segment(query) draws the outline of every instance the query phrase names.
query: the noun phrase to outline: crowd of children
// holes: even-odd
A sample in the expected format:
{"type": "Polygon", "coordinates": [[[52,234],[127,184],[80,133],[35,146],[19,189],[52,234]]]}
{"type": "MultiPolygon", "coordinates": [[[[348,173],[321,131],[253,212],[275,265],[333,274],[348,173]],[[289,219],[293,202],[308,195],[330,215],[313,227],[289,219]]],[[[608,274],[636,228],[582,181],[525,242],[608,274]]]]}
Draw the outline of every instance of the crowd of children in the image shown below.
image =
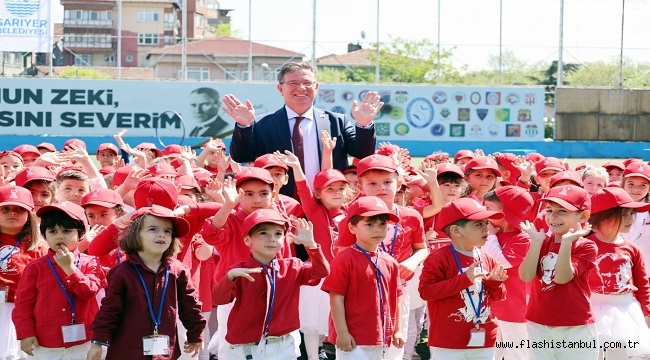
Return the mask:
{"type": "Polygon", "coordinates": [[[221,139],[210,139],[199,151],[173,144],[159,150],[152,142],[131,147],[120,133],[96,149],[87,149],[84,141],[70,138],[58,152],[52,144],[24,145],[0,153],[0,360],[35,359],[279,359],[413,359],[420,334],[426,328],[430,359],[607,359],[650,358],[650,165],[638,159],[581,165],[573,169],[565,161],[535,153],[525,155],[462,150],[452,156],[436,151],[416,165],[402,147],[382,142],[374,155],[355,160],[344,172],[332,168],[333,140],[326,131],[321,134],[323,154],[322,171],[308,179],[298,157],[289,151],[267,154],[246,165],[232,162],[221,139]],[[279,194],[291,175],[295,181],[294,197],[279,194]],[[325,353],[324,345],[331,344],[336,351],[325,353]]]}

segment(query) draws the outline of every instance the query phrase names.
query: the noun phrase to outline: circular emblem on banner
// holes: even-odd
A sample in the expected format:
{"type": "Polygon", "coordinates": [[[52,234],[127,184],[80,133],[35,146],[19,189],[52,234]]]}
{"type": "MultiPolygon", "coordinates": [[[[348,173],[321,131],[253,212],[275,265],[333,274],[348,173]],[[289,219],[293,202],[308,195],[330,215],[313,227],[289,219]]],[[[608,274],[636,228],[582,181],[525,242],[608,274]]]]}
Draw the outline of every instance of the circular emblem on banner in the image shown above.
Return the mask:
{"type": "Polygon", "coordinates": [[[389,114],[389,116],[393,119],[398,120],[404,117],[404,111],[401,107],[395,106],[393,106],[389,114]]]}
{"type": "Polygon", "coordinates": [[[337,113],[344,114],[346,113],[346,109],[340,106],[333,106],[330,111],[337,113]]]}
{"type": "Polygon", "coordinates": [[[408,125],[404,123],[400,123],[396,125],[394,130],[396,135],[407,135],[410,129],[408,125]]]}
{"type": "Polygon", "coordinates": [[[481,96],[479,92],[473,92],[470,96],[470,100],[472,104],[476,105],[480,103],[481,101],[481,96]]]}
{"type": "Polygon", "coordinates": [[[432,98],[435,103],[438,104],[442,104],[446,102],[447,98],[447,96],[445,92],[439,91],[435,93],[434,93],[432,98]]]}
{"type": "Polygon", "coordinates": [[[358,97],[360,101],[364,101],[363,100],[366,94],[369,90],[364,90],[359,93],[358,97]]]}
{"type": "Polygon", "coordinates": [[[434,136],[442,136],[445,132],[445,127],[441,124],[434,124],[430,129],[430,133],[434,136]]]}
{"type": "Polygon", "coordinates": [[[506,100],[509,104],[514,105],[518,103],[520,99],[518,94],[514,93],[511,93],[507,95],[506,100]]]}
{"type": "Polygon", "coordinates": [[[18,17],[26,17],[31,15],[35,13],[39,10],[40,6],[40,0],[5,0],[5,6],[10,13],[18,17]]]}
{"type": "Polygon", "coordinates": [[[342,99],[345,101],[352,101],[354,96],[352,92],[348,91],[347,91],[342,94],[342,99]]]}
{"type": "Polygon", "coordinates": [[[408,121],[413,127],[418,128],[423,128],[429,125],[433,121],[434,115],[434,111],[433,104],[428,100],[424,98],[420,97],[416,98],[408,104],[406,111],[406,117],[408,121]]]}

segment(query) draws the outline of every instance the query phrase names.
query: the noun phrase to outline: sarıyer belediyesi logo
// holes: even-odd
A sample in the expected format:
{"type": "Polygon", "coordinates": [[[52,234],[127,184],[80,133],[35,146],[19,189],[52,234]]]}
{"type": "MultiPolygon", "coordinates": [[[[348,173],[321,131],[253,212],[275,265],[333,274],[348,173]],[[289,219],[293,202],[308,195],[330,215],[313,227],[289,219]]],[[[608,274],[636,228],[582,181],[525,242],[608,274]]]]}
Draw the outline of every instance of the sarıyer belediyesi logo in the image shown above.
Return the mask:
{"type": "Polygon", "coordinates": [[[39,10],[40,6],[40,0],[4,0],[4,4],[6,9],[12,14],[18,17],[26,17],[31,15],[35,13],[39,10]]]}

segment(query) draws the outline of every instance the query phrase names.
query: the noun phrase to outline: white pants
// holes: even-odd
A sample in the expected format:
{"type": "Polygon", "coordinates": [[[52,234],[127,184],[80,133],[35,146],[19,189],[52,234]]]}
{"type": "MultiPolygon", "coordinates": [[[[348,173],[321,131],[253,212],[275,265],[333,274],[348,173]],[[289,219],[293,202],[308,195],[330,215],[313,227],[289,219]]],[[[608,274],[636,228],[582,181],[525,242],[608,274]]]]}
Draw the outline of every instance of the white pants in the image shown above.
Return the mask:
{"type": "Polygon", "coordinates": [[[408,331],[407,339],[404,346],[404,353],[403,360],[411,360],[416,351],[415,352],[415,348],[420,337],[423,327],[426,307],[424,306],[414,309],[409,312],[408,331]]]}
{"type": "Polygon", "coordinates": [[[348,352],[343,351],[337,348],[336,351],[336,360],[380,360],[385,359],[384,355],[384,348],[380,346],[356,346],[352,351],[348,352]]]}
{"type": "MultiPolygon", "coordinates": [[[[398,298],[398,305],[400,308],[401,314],[401,318],[395,321],[401,321],[402,331],[403,336],[406,342],[408,338],[409,310],[409,296],[407,292],[405,292],[398,298]]],[[[399,360],[403,359],[404,351],[404,347],[398,348],[393,345],[386,349],[385,358],[387,360],[399,360]]]]}
{"type": "Polygon", "coordinates": [[[549,346],[538,347],[530,349],[530,353],[531,359],[539,360],[554,359],[584,359],[589,360],[598,358],[599,346],[595,324],[575,326],[547,326],[528,321],[526,324],[530,341],[539,344],[549,344],[549,346]],[[581,348],[577,346],[571,347],[561,345],[564,340],[566,345],[566,343],[581,342],[585,345],[581,348]],[[553,348],[549,347],[552,343],[553,348]]]}
{"type": "Polygon", "coordinates": [[[529,350],[526,346],[520,346],[523,340],[528,340],[528,335],[526,327],[526,323],[521,323],[509,322],[501,320],[498,320],[498,325],[497,342],[512,342],[514,346],[511,348],[496,348],[495,359],[516,360],[526,360],[530,359],[529,350]]]}
{"type": "Polygon", "coordinates": [[[234,360],[245,360],[249,359],[256,360],[291,360],[296,359],[294,338],[292,335],[288,334],[283,336],[282,341],[270,343],[262,346],[255,344],[229,345],[227,349],[226,348],[227,359],[234,360]]]}
{"type": "Polygon", "coordinates": [[[227,332],[227,321],[230,313],[234,305],[234,301],[231,303],[217,306],[217,323],[218,323],[216,332],[213,334],[208,346],[209,353],[213,354],[217,354],[218,359],[223,360],[227,360],[228,356],[227,351],[230,345],[225,339],[227,332]]]}
{"type": "Polygon", "coordinates": [[[88,342],[68,348],[46,348],[41,346],[37,348],[33,349],[34,356],[28,359],[43,360],[85,360],[87,354],[90,349],[90,342],[88,342]]]}
{"type": "Polygon", "coordinates": [[[430,352],[431,354],[430,359],[433,360],[493,360],[494,358],[495,348],[463,349],[451,349],[435,347],[430,347],[430,352]]]}

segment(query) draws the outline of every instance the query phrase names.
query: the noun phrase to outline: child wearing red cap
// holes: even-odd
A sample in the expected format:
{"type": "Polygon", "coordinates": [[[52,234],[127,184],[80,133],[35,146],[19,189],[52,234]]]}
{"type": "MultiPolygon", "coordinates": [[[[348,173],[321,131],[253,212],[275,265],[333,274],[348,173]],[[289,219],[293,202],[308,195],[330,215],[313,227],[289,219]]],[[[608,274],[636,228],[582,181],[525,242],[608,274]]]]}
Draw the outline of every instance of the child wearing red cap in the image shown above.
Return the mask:
{"type": "Polygon", "coordinates": [[[580,172],[581,174],[584,189],[588,192],[590,196],[597,192],[599,190],[604,188],[608,186],[608,181],[609,177],[607,173],[604,168],[591,165],[587,164],[584,169],[580,172]]]}
{"type": "Polygon", "coordinates": [[[553,157],[547,157],[542,160],[536,163],[535,166],[536,171],[535,180],[539,186],[538,190],[541,194],[536,197],[535,200],[548,192],[550,188],[550,180],[552,176],[560,172],[567,170],[566,166],[560,159],[553,157]]]}
{"type": "Polygon", "coordinates": [[[54,200],[54,195],[56,190],[55,183],[55,176],[47,168],[39,166],[32,166],[22,170],[16,174],[15,180],[15,184],[29,190],[32,195],[34,206],[35,212],[43,206],[50,205],[54,200]]]}
{"type": "Polygon", "coordinates": [[[280,194],[280,189],[287,184],[289,177],[288,173],[289,165],[285,163],[278,161],[275,154],[267,154],[257,158],[254,163],[254,166],[268,170],[273,178],[275,195],[273,200],[278,207],[288,216],[292,215],[297,218],[305,217],[305,214],[301,205],[296,199],[286,195],[280,194]]]}
{"type": "Polygon", "coordinates": [[[506,297],[503,281],[508,277],[506,271],[490,256],[479,249],[485,244],[488,233],[487,220],[504,218],[502,213],[488,210],[475,200],[470,198],[461,198],[444,205],[438,216],[438,226],[451,240],[451,244],[430,254],[425,261],[418,289],[423,300],[427,301],[429,316],[429,343],[432,359],[492,359],[494,355],[497,328],[489,305],[506,297]]]}
{"type": "Polygon", "coordinates": [[[489,191],[494,189],[497,182],[497,178],[501,176],[501,172],[499,171],[497,162],[493,158],[485,156],[478,156],[466,163],[464,168],[465,176],[470,188],[471,193],[468,196],[482,203],[483,196],[489,191]]]}
{"type": "Polygon", "coordinates": [[[177,237],[185,236],[189,230],[189,224],[184,219],[176,217],[171,210],[158,205],[140,208],[132,215],[129,226],[120,240],[120,246],[128,255],[128,259],[110,270],[104,299],[92,325],[92,344],[86,358],[90,360],[100,360],[102,353],[102,347],[107,347],[106,359],[140,359],[152,357],[156,359],[178,359],[181,355],[180,345],[177,340],[177,329],[176,322],[177,316],[187,330],[187,341],[183,345],[184,352],[197,356],[202,344],[202,334],[206,321],[201,314],[201,304],[187,268],[172,256],[181,248],[177,237]]]}
{"type": "Polygon", "coordinates": [[[10,183],[14,178],[16,173],[20,172],[24,167],[23,159],[19,154],[13,151],[2,151],[0,154],[0,167],[2,171],[0,178],[0,185],[6,185],[10,183]]]}
{"type": "Polygon", "coordinates": [[[30,167],[34,162],[41,154],[37,147],[32,145],[24,144],[13,149],[13,151],[21,155],[23,161],[24,167],[30,167]]]}
{"type": "MultiPolygon", "coordinates": [[[[297,193],[307,218],[313,223],[315,240],[322,248],[328,262],[332,262],[334,258],[334,245],[338,232],[338,224],[345,215],[347,194],[349,186],[345,176],[339,171],[331,168],[320,171],[314,178],[314,191],[312,192],[297,156],[286,150],[284,156],[277,152],[278,161],[291,167],[294,175],[297,193]]],[[[317,358],[322,341],[327,332],[329,312],[329,297],[321,289],[322,281],[318,286],[301,287],[300,308],[300,327],[303,337],[307,354],[311,358],[317,358]]]]}
{"type": "MultiPolygon", "coordinates": [[[[89,230],[84,238],[79,244],[79,249],[84,252],[88,249],[89,245],[101,231],[108,227],[111,223],[127,213],[124,202],[119,194],[113,190],[105,189],[98,189],[87,193],[80,201],[89,224],[89,230]]],[[[100,263],[107,271],[116,264],[120,262],[122,255],[118,248],[110,250],[110,253],[99,257],[100,263]]]]}
{"type": "Polygon", "coordinates": [[[473,151],[469,150],[463,150],[458,150],[454,156],[454,164],[462,168],[466,163],[473,159],[474,159],[475,155],[473,151]]]}
{"type": "Polygon", "coordinates": [[[550,230],[550,236],[538,230],[528,220],[520,227],[530,235],[531,241],[529,249],[519,269],[519,275],[524,282],[532,282],[531,291],[526,316],[530,344],[554,343],[555,347],[530,346],[533,359],[568,358],[596,359],[598,355],[598,343],[596,327],[590,300],[589,275],[594,266],[597,254],[597,248],[593,241],[583,238],[590,230],[590,225],[581,226],[589,219],[591,204],[588,193],[582,188],[572,185],[551,188],[543,200],[545,206],[546,222],[550,230]],[[563,341],[581,341],[589,345],[583,348],[562,346],[563,341]],[[549,304],[570,303],[572,306],[556,306],[549,312],[549,304]]]}
{"type": "Polygon", "coordinates": [[[96,151],[96,157],[98,162],[100,163],[101,167],[111,166],[115,166],[118,159],[119,151],[116,145],[109,143],[101,143],[98,147],[96,151]]]}
{"type": "Polygon", "coordinates": [[[18,287],[25,268],[31,262],[47,253],[47,245],[40,240],[38,229],[38,221],[36,216],[33,212],[34,207],[32,197],[29,191],[21,187],[12,185],[0,186],[0,337],[0,359],[10,359],[27,358],[26,354],[22,352],[16,336],[16,330],[11,319],[11,314],[14,307],[14,295],[18,287]]]}
{"type": "Polygon", "coordinates": [[[374,196],[362,196],[349,205],[345,225],[355,238],[353,246],[342,251],[336,256],[330,267],[331,272],[322,285],[323,291],[329,292],[331,308],[331,317],[328,336],[328,340],[336,345],[336,358],[340,360],[351,359],[381,359],[388,346],[392,345],[401,348],[405,344],[400,317],[401,308],[398,304],[398,298],[402,293],[398,262],[385,252],[379,250],[380,245],[388,233],[388,221],[399,222],[397,216],[391,213],[383,200],[374,196]]]}
{"type": "MultiPolygon", "coordinates": [[[[414,274],[418,267],[424,260],[428,253],[424,235],[424,229],[422,215],[412,208],[398,205],[394,203],[400,179],[394,160],[386,156],[374,154],[359,161],[357,169],[361,193],[367,196],[376,196],[382,200],[390,211],[396,215],[399,221],[388,225],[388,234],[380,245],[382,249],[398,261],[400,270],[400,277],[403,282],[402,286],[415,286],[414,274]]],[[[345,218],[339,225],[340,232],[337,247],[346,247],[354,245],[354,237],[350,234],[345,218]]],[[[399,300],[402,316],[400,328],[406,332],[408,328],[409,310],[409,297],[407,291],[399,300]]],[[[401,358],[404,349],[391,346],[387,352],[387,358],[401,358]]]]}
{"type": "Polygon", "coordinates": [[[622,180],[625,167],[622,162],[618,161],[608,161],[602,165],[608,174],[608,178],[609,182],[618,182],[622,180]]]}
{"type": "MultiPolygon", "coordinates": [[[[623,189],[614,187],[600,190],[591,196],[592,213],[589,219],[593,231],[587,238],[594,241],[598,249],[595,267],[589,278],[592,306],[595,313],[599,342],[612,342],[617,341],[626,344],[625,348],[605,350],[607,359],[625,359],[650,355],[650,302],[650,288],[643,259],[644,255],[638,246],[621,236],[620,232],[627,232],[632,225],[634,213],[650,211],[650,204],[634,201],[623,189]]],[[[603,351],[601,350],[598,358],[603,358],[603,351]]]]}
{"type": "MultiPolygon", "coordinates": [[[[504,283],[507,291],[507,296],[504,300],[492,303],[492,312],[498,320],[498,331],[497,340],[511,342],[518,344],[523,340],[527,339],[525,315],[527,300],[526,284],[519,278],[518,269],[526,254],[530,243],[530,238],[527,233],[521,230],[520,224],[524,221],[535,215],[534,200],[528,191],[517,186],[503,186],[487,193],[484,197],[485,208],[490,211],[502,212],[505,216],[500,219],[490,219],[488,227],[489,233],[486,243],[481,249],[492,256],[506,271],[508,276],[504,283]]],[[[525,360],[529,358],[528,350],[523,347],[510,349],[497,348],[495,358],[516,359],[525,360]]]]}
{"type": "MultiPolygon", "coordinates": [[[[634,201],[648,203],[650,202],[650,165],[642,162],[631,162],[625,169],[623,174],[622,187],[630,196],[634,201]]],[[[650,212],[638,212],[634,217],[634,222],[631,228],[625,235],[626,238],[639,246],[643,254],[650,254],[650,212]]],[[[650,255],[644,256],[645,268],[648,276],[650,279],[650,255]]]]}
{"type": "Polygon", "coordinates": [[[314,280],[318,281],[329,274],[329,265],[322,252],[320,247],[314,240],[312,224],[303,219],[292,221],[296,231],[295,235],[287,233],[287,222],[284,216],[272,209],[259,209],[247,216],[243,224],[244,242],[250,249],[251,255],[247,260],[234,264],[213,290],[213,301],[218,304],[226,304],[234,301],[234,306],[228,318],[226,340],[231,345],[227,352],[227,359],[273,359],[282,360],[296,357],[294,339],[291,333],[297,330],[300,324],[298,314],[299,288],[314,280]],[[311,262],[303,262],[297,258],[278,259],[277,255],[288,240],[303,244],[309,253],[311,262]],[[260,296],[268,301],[259,301],[260,296]]]}
{"type": "Polygon", "coordinates": [[[48,254],[30,263],[25,269],[15,296],[15,307],[12,313],[12,319],[16,327],[17,338],[21,340],[21,350],[37,359],[72,359],[83,360],[90,346],[89,342],[91,335],[90,325],[98,309],[97,301],[95,297],[104,285],[105,281],[103,272],[95,257],[83,254],[78,250],[77,244],[89,228],[82,207],[70,202],[62,202],[57,204],[45,206],[38,210],[37,214],[41,219],[40,232],[47,242],[49,249],[48,254]]]}

